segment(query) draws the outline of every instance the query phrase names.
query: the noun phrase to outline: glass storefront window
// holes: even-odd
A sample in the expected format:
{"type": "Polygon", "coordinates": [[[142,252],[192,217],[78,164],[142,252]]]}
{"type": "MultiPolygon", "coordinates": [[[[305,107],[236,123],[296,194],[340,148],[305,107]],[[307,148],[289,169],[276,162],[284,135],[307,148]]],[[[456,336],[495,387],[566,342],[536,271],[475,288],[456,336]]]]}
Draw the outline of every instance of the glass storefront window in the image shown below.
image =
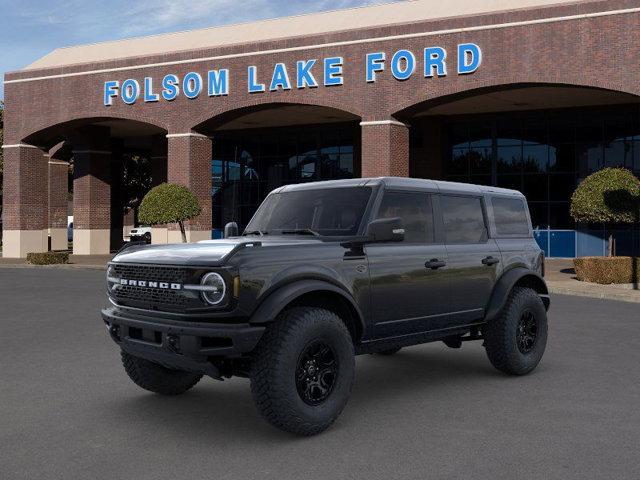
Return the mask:
{"type": "Polygon", "coordinates": [[[524,172],[538,173],[542,173],[547,171],[548,158],[549,154],[549,146],[545,144],[525,144],[523,148],[523,168],[524,172]]]}
{"type": "Polygon", "coordinates": [[[276,188],[286,184],[353,177],[356,173],[356,140],[361,136],[357,123],[311,127],[301,127],[219,132],[213,143],[212,181],[213,229],[221,230],[228,221],[236,221],[243,229],[267,194],[276,188]]]}
{"type": "Polygon", "coordinates": [[[498,146],[497,151],[497,170],[498,174],[505,173],[520,173],[522,169],[522,146],[520,141],[520,145],[504,146],[498,146]]]}
{"type": "Polygon", "coordinates": [[[573,229],[575,225],[569,214],[569,199],[581,179],[603,167],[627,167],[640,174],[640,107],[636,105],[617,105],[613,107],[570,109],[553,111],[513,112],[463,117],[445,124],[445,178],[452,181],[491,185],[520,190],[528,199],[534,228],[573,229]]]}

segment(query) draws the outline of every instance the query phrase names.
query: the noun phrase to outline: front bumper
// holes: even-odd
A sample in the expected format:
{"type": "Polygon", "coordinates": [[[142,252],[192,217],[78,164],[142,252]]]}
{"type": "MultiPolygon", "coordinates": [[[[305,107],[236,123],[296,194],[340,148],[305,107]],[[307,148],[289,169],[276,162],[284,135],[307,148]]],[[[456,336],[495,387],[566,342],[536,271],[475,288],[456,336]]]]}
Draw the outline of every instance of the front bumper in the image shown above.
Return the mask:
{"type": "Polygon", "coordinates": [[[212,357],[238,358],[254,350],[266,327],[247,324],[224,324],[185,322],[176,320],[154,319],[128,312],[125,314],[116,307],[109,307],[102,310],[102,317],[113,340],[127,353],[158,363],[167,367],[206,374],[216,378],[220,377],[218,370],[211,361],[212,357]]]}

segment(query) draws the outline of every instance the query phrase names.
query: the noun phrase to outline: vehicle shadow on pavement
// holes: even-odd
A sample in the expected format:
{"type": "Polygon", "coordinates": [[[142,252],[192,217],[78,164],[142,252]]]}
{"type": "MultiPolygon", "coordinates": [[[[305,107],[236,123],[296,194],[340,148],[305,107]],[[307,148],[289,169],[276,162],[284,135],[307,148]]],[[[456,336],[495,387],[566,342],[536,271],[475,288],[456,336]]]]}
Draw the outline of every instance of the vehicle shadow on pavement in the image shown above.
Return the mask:
{"type": "MultiPolygon", "coordinates": [[[[133,386],[126,396],[118,395],[105,400],[104,412],[123,424],[123,428],[134,423],[147,427],[152,431],[164,430],[165,434],[182,436],[187,434],[192,441],[215,441],[216,436],[226,443],[230,441],[229,432],[233,432],[232,439],[259,443],[267,439],[286,441],[300,438],[270,427],[259,415],[253,404],[248,380],[235,378],[221,383],[205,378],[193,390],[177,397],[164,397],[142,391],[133,386]]],[[[351,398],[347,406],[347,416],[337,423],[334,428],[341,429],[354,429],[358,422],[347,421],[356,412],[371,416],[381,404],[387,408],[394,408],[394,399],[400,404],[414,400],[427,401],[430,395],[441,396],[440,388],[457,388],[462,385],[475,385],[490,379],[509,378],[494,371],[482,351],[451,351],[422,346],[403,350],[394,356],[365,355],[357,358],[356,381],[351,398]]]]}

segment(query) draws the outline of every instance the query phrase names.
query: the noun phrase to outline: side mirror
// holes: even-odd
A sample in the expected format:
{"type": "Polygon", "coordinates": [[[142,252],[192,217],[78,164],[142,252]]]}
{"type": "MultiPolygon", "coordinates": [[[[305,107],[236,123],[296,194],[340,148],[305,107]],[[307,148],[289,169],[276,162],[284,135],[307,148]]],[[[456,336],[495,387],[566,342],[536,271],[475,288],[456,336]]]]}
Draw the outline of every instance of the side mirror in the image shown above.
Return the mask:
{"type": "Polygon", "coordinates": [[[225,225],[224,230],[224,238],[237,237],[239,234],[239,230],[238,226],[236,222],[230,222],[225,225]]]}
{"type": "Polygon", "coordinates": [[[404,240],[405,232],[401,218],[395,217],[397,218],[384,218],[373,220],[368,224],[366,232],[367,242],[370,243],[393,242],[400,242],[404,240]]]}

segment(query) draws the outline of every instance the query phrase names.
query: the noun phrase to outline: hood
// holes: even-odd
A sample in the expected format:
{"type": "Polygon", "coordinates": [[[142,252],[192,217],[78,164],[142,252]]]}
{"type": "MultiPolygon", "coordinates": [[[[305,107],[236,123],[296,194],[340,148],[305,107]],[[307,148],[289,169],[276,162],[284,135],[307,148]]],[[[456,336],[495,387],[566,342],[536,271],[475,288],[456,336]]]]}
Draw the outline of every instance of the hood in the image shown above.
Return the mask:
{"type": "Polygon", "coordinates": [[[212,266],[223,265],[238,251],[244,248],[265,248],[284,245],[298,245],[323,243],[319,239],[300,236],[269,236],[257,237],[252,236],[248,237],[239,237],[220,240],[208,240],[190,244],[146,245],[129,247],[114,256],[113,262],[171,265],[201,265],[212,266]]]}

